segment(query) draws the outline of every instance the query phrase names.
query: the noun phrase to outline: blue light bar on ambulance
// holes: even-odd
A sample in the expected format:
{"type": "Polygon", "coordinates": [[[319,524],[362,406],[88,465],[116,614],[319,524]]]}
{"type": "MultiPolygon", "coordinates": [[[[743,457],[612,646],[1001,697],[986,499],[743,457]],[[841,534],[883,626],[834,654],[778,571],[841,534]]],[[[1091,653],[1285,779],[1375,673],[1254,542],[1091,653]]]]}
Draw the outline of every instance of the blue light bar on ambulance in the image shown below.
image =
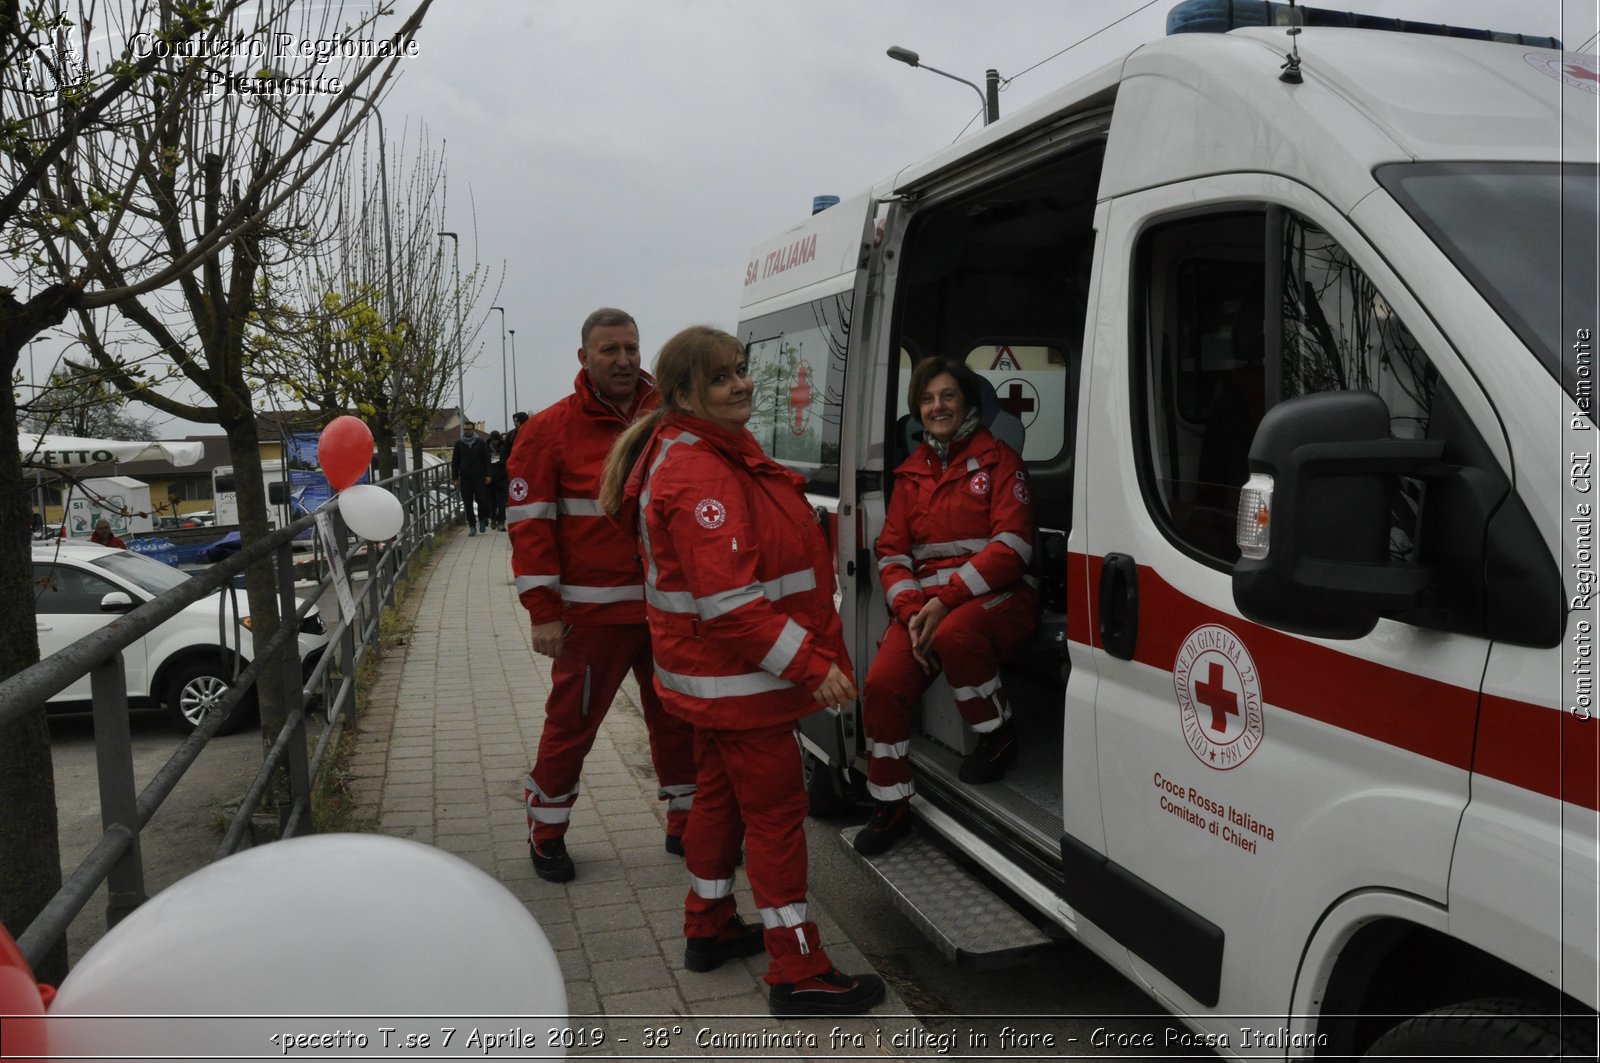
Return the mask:
{"type": "Polygon", "coordinates": [[[1167,34],[1192,33],[1221,33],[1240,28],[1304,25],[1386,30],[1520,44],[1528,46],[1561,49],[1563,44],[1558,38],[1462,27],[1326,9],[1299,7],[1292,10],[1289,4],[1270,0],[1186,0],[1172,8],[1167,17],[1167,34]]]}

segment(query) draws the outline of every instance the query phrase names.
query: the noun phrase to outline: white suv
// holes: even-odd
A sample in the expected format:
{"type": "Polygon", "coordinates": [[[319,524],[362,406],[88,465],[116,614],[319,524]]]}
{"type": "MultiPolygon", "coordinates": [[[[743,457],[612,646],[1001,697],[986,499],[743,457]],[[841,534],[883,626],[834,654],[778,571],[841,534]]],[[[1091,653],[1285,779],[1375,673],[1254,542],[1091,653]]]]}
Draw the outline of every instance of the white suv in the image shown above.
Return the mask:
{"type": "MultiPolygon", "coordinates": [[[[253,655],[248,608],[242,589],[234,596],[224,589],[193,603],[123,650],[129,700],[159,702],[182,727],[191,731],[231,687],[234,675],[248,665],[253,655]]],[[[140,554],[86,543],[56,541],[35,545],[32,552],[36,619],[41,659],[51,655],[191,577],[187,573],[140,554]]],[[[314,606],[303,619],[298,641],[303,673],[308,675],[329,641],[321,615],[314,606]]],[[[51,700],[52,705],[90,700],[90,682],[87,673],[51,700]]],[[[218,732],[234,731],[251,718],[256,702],[251,692],[218,732]]]]}

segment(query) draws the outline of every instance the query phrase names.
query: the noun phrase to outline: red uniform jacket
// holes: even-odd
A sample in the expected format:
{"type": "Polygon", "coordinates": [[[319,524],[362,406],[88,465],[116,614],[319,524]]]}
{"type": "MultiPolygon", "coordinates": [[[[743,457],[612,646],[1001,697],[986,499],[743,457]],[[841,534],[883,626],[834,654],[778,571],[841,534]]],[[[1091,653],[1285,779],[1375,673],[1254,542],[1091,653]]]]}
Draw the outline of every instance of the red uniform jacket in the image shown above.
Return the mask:
{"type": "Polygon", "coordinates": [[[508,464],[506,521],[512,544],[512,567],[517,592],[534,625],[555,621],[597,624],[637,624],[645,622],[642,566],[632,529],[622,530],[599,508],[598,487],[605,459],[613,441],[633,420],[660,403],[653,380],[643,373],[632,407],[621,411],[596,395],[586,369],[578,372],[574,393],[533,416],[519,431],[508,464]]]}
{"type": "Polygon", "coordinates": [[[656,686],[667,709],[701,727],[741,729],[781,724],[819,709],[812,696],[834,662],[848,675],[850,666],[834,601],[833,559],[800,478],[769,458],[746,430],[735,434],[695,418],[674,413],[667,415],[642,452],[628,484],[622,523],[638,528],[646,558],[646,602],[656,666],[656,686]]]}
{"type": "Polygon", "coordinates": [[[876,545],[880,581],[892,612],[904,624],[934,595],[952,609],[977,596],[1005,590],[1024,581],[1032,558],[1034,532],[1030,490],[1022,458],[983,427],[955,446],[946,469],[926,442],[895,470],[895,483],[885,525],[876,545]]]}

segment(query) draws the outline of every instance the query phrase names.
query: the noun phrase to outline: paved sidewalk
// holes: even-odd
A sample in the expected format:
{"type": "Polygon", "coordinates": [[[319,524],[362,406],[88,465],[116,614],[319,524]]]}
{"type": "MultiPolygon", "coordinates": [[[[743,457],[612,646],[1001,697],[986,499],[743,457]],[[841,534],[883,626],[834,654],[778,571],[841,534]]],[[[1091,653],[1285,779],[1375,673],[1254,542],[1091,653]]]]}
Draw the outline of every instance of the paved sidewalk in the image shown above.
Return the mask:
{"type": "MultiPolygon", "coordinates": [[[[823,1052],[768,1043],[758,1051],[783,1057],[895,1056],[889,1036],[917,1023],[893,989],[869,1019],[775,1020],[767,1015],[764,953],[701,975],[683,967],[682,907],[688,881],[681,859],[664,852],[665,803],[658,800],[636,688],[630,679],[613,705],[586,762],[567,840],[578,871],[575,882],[556,884],[537,879],[529,862],[522,788],[540,737],[550,661],[533,653],[528,619],[512,588],[509,541],[502,531],[469,537],[463,527],[448,535],[401,610],[410,631],[402,648],[388,650],[366,704],[352,764],[359,815],[377,816],[379,832],[435,845],[487,871],[525,903],[558,952],[572,1018],[634,1016],[638,1027],[681,1026],[672,1055],[726,1055],[694,1046],[693,1036],[809,1032],[820,1040],[823,1052]],[[832,1028],[863,1036],[866,1049],[826,1051],[832,1028]]],[[[810,905],[831,958],[843,971],[866,972],[870,966],[813,897],[810,905]]],[[[599,1054],[663,1056],[639,1044],[615,1045],[621,1024],[612,1019],[612,1043],[599,1047],[599,1054]]],[[[756,909],[741,869],[736,893],[742,915],[755,920],[756,909]]]]}

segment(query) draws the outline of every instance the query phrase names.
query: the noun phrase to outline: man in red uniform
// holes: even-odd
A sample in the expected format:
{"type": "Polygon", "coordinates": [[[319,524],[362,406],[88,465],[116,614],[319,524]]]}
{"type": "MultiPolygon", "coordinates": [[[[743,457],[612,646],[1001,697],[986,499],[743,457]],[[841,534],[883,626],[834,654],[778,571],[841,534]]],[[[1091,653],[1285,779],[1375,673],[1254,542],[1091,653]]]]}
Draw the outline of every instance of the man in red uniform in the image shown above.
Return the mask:
{"type": "Polygon", "coordinates": [[[531,615],[533,650],[553,659],[552,685],[535,763],[525,781],[531,859],[538,876],[550,881],[571,881],[576,871],[564,841],[585,758],[619,686],[631,668],[637,681],[661,797],[668,802],[666,849],[679,854],[695,787],[692,726],[664,712],[652,682],[653,664],[644,603],[643,574],[635,535],[618,527],[599,509],[599,477],[612,442],[635,418],[660,404],[652,379],[641,371],[637,323],[624,311],[602,307],[584,322],[574,393],[537,414],[519,431],[509,462],[507,525],[513,548],[512,564],[518,596],[531,615]]]}

